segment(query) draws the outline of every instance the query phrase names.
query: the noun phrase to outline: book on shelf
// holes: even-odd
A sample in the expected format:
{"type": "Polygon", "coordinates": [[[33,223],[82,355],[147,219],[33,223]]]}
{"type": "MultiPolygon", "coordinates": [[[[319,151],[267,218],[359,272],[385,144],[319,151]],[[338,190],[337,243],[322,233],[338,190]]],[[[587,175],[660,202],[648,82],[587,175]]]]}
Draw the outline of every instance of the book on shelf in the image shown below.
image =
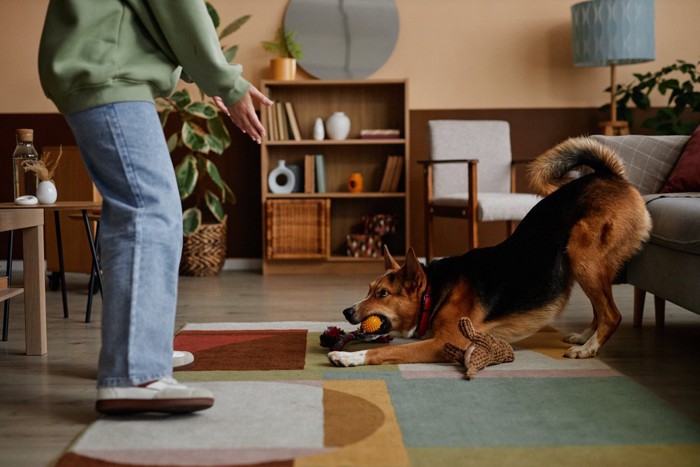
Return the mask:
{"type": "Polygon", "coordinates": [[[266,119],[265,123],[267,131],[267,136],[269,141],[277,141],[276,124],[275,107],[276,106],[272,105],[266,108],[266,119]]]}
{"type": "Polygon", "coordinates": [[[395,160],[395,164],[393,169],[390,189],[389,192],[397,192],[399,185],[401,181],[404,167],[404,156],[394,156],[395,160]]]}
{"type": "Polygon", "coordinates": [[[266,111],[267,118],[265,122],[269,141],[281,141],[290,140],[301,141],[301,134],[299,128],[298,121],[291,102],[287,102],[275,101],[266,111]]]}
{"type": "Polygon", "coordinates": [[[315,159],[314,155],[307,154],[304,158],[304,193],[315,193],[315,159]]]}
{"type": "Polygon", "coordinates": [[[394,155],[390,155],[387,159],[379,190],[379,192],[396,192],[400,183],[404,166],[404,160],[403,156],[394,155]]]}
{"type": "Polygon", "coordinates": [[[299,128],[297,119],[291,102],[285,102],[284,106],[285,108],[289,126],[290,131],[292,136],[295,141],[299,141],[302,139],[299,128]]]}
{"type": "Polygon", "coordinates": [[[389,188],[391,169],[394,162],[393,156],[389,156],[386,160],[385,166],[380,185],[378,192],[388,192],[388,186],[389,188]]]}
{"type": "Polygon", "coordinates": [[[327,191],[326,180],[326,176],[324,156],[318,153],[315,157],[315,165],[316,187],[316,192],[320,193],[324,193],[327,191]]]}
{"type": "Polygon", "coordinates": [[[361,139],[396,139],[400,138],[400,130],[396,129],[362,129],[360,132],[361,139]]]}
{"type": "Polygon", "coordinates": [[[287,119],[285,110],[282,102],[276,101],[274,104],[276,113],[277,121],[276,120],[277,125],[278,139],[281,140],[288,140],[289,138],[287,127],[287,119]]]}

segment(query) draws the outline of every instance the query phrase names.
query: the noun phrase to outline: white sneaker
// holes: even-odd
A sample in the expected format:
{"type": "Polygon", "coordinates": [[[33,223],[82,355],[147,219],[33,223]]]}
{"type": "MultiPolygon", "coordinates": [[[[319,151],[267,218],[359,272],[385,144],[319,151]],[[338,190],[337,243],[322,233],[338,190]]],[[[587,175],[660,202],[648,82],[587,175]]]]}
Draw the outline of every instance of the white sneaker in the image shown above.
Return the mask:
{"type": "Polygon", "coordinates": [[[178,383],[174,378],[164,378],[143,386],[127,387],[106,387],[98,388],[96,407],[97,411],[104,414],[129,414],[150,412],[171,413],[187,413],[206,409],[213,406],[214,400],[211,392],[203,388],[192,388],[178,383]]]}
{"type": "Polygon", "coordinates": [[[173,351],[172,365],[174,370],[183,370],[187,367],[194,363],[194,356],[192,353],[185,351],[173,351]]]}

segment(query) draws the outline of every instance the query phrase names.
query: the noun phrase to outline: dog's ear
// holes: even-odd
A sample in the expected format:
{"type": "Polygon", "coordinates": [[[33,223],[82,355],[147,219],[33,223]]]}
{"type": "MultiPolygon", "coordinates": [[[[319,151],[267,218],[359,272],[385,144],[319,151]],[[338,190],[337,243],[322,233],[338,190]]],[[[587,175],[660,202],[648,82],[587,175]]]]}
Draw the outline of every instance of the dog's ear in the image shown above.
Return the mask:
{"type": "Polygon", "coordinates": [[[401,267],[398,264],[391,255],[387,246],[385,245],[383,246],[384,254],[384,261],[385,269],[388,270],[397,270],[401,267]]]}
{"type": "Polygon", "coordinates": [[[416,286],[417,286],[424,282],[425,278],[425,272],[414,251],[413,248],[409,248],[409,249],[406,255],[406,260],[404,265],[405,271],[405,279],[409,282],[416,286]]]}

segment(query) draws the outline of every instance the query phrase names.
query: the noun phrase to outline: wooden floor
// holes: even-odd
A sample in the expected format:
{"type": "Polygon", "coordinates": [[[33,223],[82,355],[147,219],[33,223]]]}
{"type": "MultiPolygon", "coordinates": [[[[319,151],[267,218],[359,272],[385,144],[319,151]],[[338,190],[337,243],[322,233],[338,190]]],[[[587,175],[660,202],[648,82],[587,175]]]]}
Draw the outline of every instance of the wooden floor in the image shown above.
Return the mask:
{"type": "MultiPolygon", "coordinates": [[[[87,276],[68,274],[70,317],[66,320],[62,316],[60,292],[47,292],[48,334],[49,354],[43,357],[25,357],[22,299],[12,300],[9,342],[0,344],[0,466],[36,466],[51,465],[78,434],[99,416],[94,410],[96,363],[100,344],[100,300],[98,295],[91,324],[83,323],[86,298],[87,276]]],[[[341,321],[343,309],[365,297],[369,276],[263,276],[255,272],[226,272],[215,278],[181,278],[177,326],[192,322],[278,321],[284,320],[341,321]]],[[[602,352],[600,358],[658,395],[680,411],[700,422],[700,377],[698,347],[700,340],[700,316],[668,303],[665,329],[656,329],[653,322],[652,298],[648,298],[646,317],[643,328],[637,329],[631,326],[632,287],[625,285],[615,287],[615,296],[624,318],[619,330],[602,352]]],[[[554,325],[563,332],[582,330],[591,319],[590,306],[581,292],[576,290],[566,311],[554,325]]]]}

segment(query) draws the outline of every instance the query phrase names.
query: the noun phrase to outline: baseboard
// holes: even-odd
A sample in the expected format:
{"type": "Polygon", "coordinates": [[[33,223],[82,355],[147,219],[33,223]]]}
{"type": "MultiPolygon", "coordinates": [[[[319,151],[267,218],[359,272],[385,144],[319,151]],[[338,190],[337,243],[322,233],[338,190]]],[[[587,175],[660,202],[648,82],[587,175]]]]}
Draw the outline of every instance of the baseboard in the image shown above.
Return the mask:
{"type": "MultiPolygon", "coordinates": [[[[258,258],[227,258],[224,264],[223,271],[262,271],[262,260],[258,258]]],[[[13,260],[12,267],[13,272],[23,272],[23,260],[13,260]]],[[[0,260],[0,275],[7,275],[5,270],[6,260],[0,260]]]]}
{"type": "Polygon", "coordinates": [[[227,258],[224,265],[223,270],[226,271],[262,271],[262,259],[258,258],[227,258]]]}

